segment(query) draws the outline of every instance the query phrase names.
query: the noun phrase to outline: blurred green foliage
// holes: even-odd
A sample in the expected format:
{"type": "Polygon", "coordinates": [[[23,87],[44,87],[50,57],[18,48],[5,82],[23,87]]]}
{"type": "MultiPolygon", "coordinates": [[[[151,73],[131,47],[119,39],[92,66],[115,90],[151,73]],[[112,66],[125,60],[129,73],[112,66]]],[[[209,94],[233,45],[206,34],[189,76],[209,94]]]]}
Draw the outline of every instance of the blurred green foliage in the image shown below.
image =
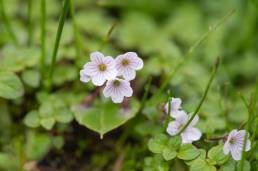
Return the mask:
{"type": "MultiPolygon", "coordinates": [[[[247,120],[248,112],[239,96],[239,92],[248,98],[255,87],[255,81],[258,75],[258,3],[254,0],[230,0],[204,1],[184,0],[180,1],[158,0],[74,0],[74,18],[78,28],[79,46],[80,55],[76,56],[76,41],[71,13],[68,15],[61,38],[53,80],[53,89],[49,92],[46,87],[47,79],[58,23],[58,19],[62,10],[62,0],[46,0],[46,49],[45,74],[41,75],[40,68],[40,58],[41,34],[40,25],[41,17],[39,1],[32,1],[32,37],[28,37],[27,1],[21,0],[2,0],[4,8],[18,42],[17,46],[12,42],[12,38],[7,29],[1,14],[0,19],[0,153],[0,170],[6,171],[21,170],[30,170],[34,167],[46,167],[64,170],[114,170],[115,166],[125,171],[142,170],[148,171],[185,170],[211,170],[230,171],[239,168],[239,164],[223,155],[221,145],[216,142],[205,143],[204,139],[223,134],[239,126],[247,120]],[[194,51],[166,88],[172,92],[173,96],[182,98],[184,102],[183,108],[189,111],[193,111],[201,98],[203,91],[208,80],[211,67],[216,57],[220,56],[222,60],[219,71],[208,95],[199,113],[200,121],[197,126],[204,134],[202,141],[194,145],[178,145],[177,141],[167,135],[161,134],[164,130],[164,120],[165,116],[162,110],[167,92],[162,92],[161,96],[146,104],[141,113],[137,112],[141,104],[141,99],[147,79],[151,76],[152,82],[148,98],[155,94],[166,77],[178,64],[180,60],[184,59],[189,48],[231,9],[236,9],[235,13],[229,18],[203,42],[194,51]],[[136,51],[144,61],[144,68],[139,73],[133,84],[135,97],[130,101],[128,113],[122,111],[121,106],[112,104],[99,96],[87,109],[79,107],[85,102],[85,97],[90,97],[95,90],[91,84],[84,84],[79,81],[79,70],[89,59],[89,53],[97,50],[114,57],[121,53],[127,51],[136,51]],[[115,22],[115,28],[111,35],[107,38],[108,31],[115,22]],[[37,165],[29,168],[25,167],[32,161],[37,161],[37,165]],[[99,135],[88,131],[85,127],[97,132],[104,137],[100,140],[99,135]],[[30,38],[32,43],[29,47],[27,43],[30,38]],[[155,139],[160,133],[163,138],[155,139]]],[[[257,169],[258,161],[258,147],[248,157],[244,164],[245,171],[257,169]]],[[[257,123],[251,126],[252,132],[257,127],[257,123]]]]}

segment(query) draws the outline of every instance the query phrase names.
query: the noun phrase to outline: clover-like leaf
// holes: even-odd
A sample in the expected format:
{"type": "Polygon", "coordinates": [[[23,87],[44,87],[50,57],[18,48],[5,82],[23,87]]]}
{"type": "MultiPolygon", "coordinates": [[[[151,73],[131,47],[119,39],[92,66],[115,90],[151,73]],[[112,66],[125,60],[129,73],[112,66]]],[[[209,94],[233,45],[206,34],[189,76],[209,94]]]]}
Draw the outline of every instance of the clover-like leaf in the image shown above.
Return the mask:
{"type": "Polygon", "coordinates": [[[39,116],[38,111],[34,110],[30,112],[25,116],[24,120],[24,124],[29,127],[35,128],[39,126],[40,124],[40,120],[39,116]]]}
{"type": "Polygon", "coordinates": [[[92,130],[99,133],[101,137],[102,138],[104,134],[120,126],[133,117],[134,117],[139,108],[139,102],[131,98],[130,105],[128,105],[132,108],[125,110],[120,109],[120,106],[109,101],[98,103],[92,107],[86,108],[82,106],[75,106],[73,107],[73,111],[75,115],[75,119],[82,125],[83,125],[92,130]]]}
{"type": "Polygon", "coordinates": [[[157,135],[153,138],[149,140],[148,147],[151,152],[156,153],[162,153],[163,149],[165,148],[168,141],[168,137],[166,135],[162,134],[159,134],[157,135]]]}
{"type": "Polygon", "coordinates": [[[216,167],[213,166],[208,164],[205,160],[199,159],[197,159],[190,167],[190,171],[216,171],[216,167]]]}
{"type": "Polygon", "coordinates": [[[55,123],[55,119],[52,117],[43,117],[45,118],[41,118],[40,122],[41,126],[43,126],[45,129],[50,130],[52,129],[55,123]]]}
{"type": "Polygon", "coordinates": [[[169,170],[169,166],[167,162],[164,161],[161,155],[156,155],[153,157],[146,157],[144,160],[144,169],[142,170],[147,171],[167,171],[169,170]]]}
{"type": "Polygon", "coordinates": [[[173,159],[177,156],[177,152],[173,149],[166,147],[165,147],[162,152],[162,155],[164,159],[168,161],[173,159]]]}
{"type": "Polygon", "coordinates": [[[216,162],[217,165],[221,165],[225,163],[229,158],[229,156],[224,154],[223,151],[223,144],[219,144],[221,145],[218,145],[210,149],[208,153],[208,157],[216,162]]]}
{"type": "Polygon", "coordinates": [[[8,99],[14,99],[20,97],[24,94],[24,90],[23,85],[18,76],[12,72],[0,71],[0,97],[2,97],[8,99]]]}
{"type": "Polygon", "coordinates": [[[178,153],[177,156],[179,158],[183,160],[191,160],[199,156],[200,155],[200,151],[194,146],[191,144],[183,144],[180,148],[178,153]]]}

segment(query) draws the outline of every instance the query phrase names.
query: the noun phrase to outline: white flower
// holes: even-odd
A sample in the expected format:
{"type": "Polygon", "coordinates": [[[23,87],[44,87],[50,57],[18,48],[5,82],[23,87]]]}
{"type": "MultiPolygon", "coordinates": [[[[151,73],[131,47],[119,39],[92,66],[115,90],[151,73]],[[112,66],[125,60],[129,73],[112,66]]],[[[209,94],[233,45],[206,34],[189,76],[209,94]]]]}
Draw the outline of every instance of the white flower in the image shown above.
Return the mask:
{"type": "Polygon", "coordinates": [[[136,75],[136,71],[134,70],[139,70],[143,68],[143,60],[137,56],[138,55],[134,52],[127,52],[127,53],[117,56],[117,58],[115,60],[116,64],[116,68],[119,76],[121,75],[127,80],[132,80],[134,79],[136,75]]]}
{"type": "Polygon", "coordinates": [[[83,70],[80,70],[80,81],[85,82],[89,82],[91,78],[90,76],[86,74],[85,70],[81,69],[83,70]]]}
{"type": "MultiPolygon", "coordinates": [[[[244,142],[246,131],[244,130],[240,130],[238,131],[235,129],[230,132],[224,145],[224,150],[223,148],[224,154],[229,154],[230,152],[234,160],[239,161],[237,160],[241,160],[241,157],[243,149],[244,142]]],[[[245,151],[249,151],[251,147],[251,141],[248,139],[247,138],[245,149],[245,151]]]]}
{"type": "Polygon", "coordinates": [[[115,62],[113,58],[109,56],[105,57],[102,53],[98,52],[94,52],[90,54],[91,62],[86,63],[84,66],[84,74],[89,76],[90,77],[91,77],[93,84],[97,86],[100,86],[104,84],[106,80],[110,80],[115,78],[117,75],[117,71],[115,67],[115,62]]]}
{"type": "Polygon", "coordinates": [[[112,80],[108,80],[106,84],[106,86],[103,91],[103,93],[105,97],[109,97],[111,96],[112,101],[115,103],[121,103],[123,101],[124,97],[131,97],[133,93],[133,91],[130,85],[130,83],[129,81],[116,78],[117,79],[112,80]]]}
{"type": "MultiPolygon", "coordinates": [[[[185,111],[180,111],[181,107],[182,100],[179,98],[173,98],[173,96],[170,102],[171,106],[171,110],[170,113],[171,117],[175,118],[181,114],[181,113],[185,111]]],[[[166,103],[164,109],[165,109],[165,113],[168,114],[169,110],[169,103],[166,103]]]]}
{"type": "MultiPolygon", "coordinates": [[[[195,141],[199,140],[202,134],[199,129],[193,127],[198,121],[199,120],[199,116],[197,114],[192,121],[187,127],[180,135],[182,139],[182,143],[191,143],[194,141],[195,141]]],[[[183,110],[180,115],[177,116],[175,121],[171,121],[168,126],[167,129],[167,133],[173,136],[178,134],[181,129],[183,128],[190,118],[190,115],[187,115],[183,110]]]]}

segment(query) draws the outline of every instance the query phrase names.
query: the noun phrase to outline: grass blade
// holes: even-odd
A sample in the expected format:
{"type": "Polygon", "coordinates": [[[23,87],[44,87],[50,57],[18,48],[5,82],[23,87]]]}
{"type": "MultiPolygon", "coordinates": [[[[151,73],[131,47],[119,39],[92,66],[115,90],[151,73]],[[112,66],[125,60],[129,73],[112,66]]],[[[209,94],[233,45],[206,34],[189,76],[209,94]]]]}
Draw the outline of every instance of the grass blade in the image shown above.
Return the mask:
{"type": "Polygon", "coordinates": [[[41,77],[43,78],[45,75],[45,50],[46,52],[45,47],[45,40],[46,28],[45,23],[46,25],[46,0],[41,0],[41,18],[40,22],[41,36],[40,34],[41,42],[41,54],[40,63],[41,77]]]}
{"type": "Polygon", "coordinates": [[[63,29],[64,23],[65,23],[65,19],[69,10],[70,2],[70,0],[65,0],[61,16],[60,16],[58,28],[57,32],[56,37],[54,48],[52,55],[51,65],[50,68],[48,80],[49,82],[48,88],[51,89],[52,85],[53,79],[54,68],[56,63],[57,54],[59,47],[61,37],[63,29]]]}

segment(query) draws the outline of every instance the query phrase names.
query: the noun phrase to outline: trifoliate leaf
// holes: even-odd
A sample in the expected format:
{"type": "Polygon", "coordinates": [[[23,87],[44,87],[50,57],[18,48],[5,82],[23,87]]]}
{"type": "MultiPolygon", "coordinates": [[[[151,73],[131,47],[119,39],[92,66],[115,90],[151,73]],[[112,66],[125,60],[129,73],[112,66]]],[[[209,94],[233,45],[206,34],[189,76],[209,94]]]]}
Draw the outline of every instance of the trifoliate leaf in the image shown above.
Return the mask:
{"type": "Polygon", "coordinates": [[[162,152],[162,155],[164,159],[168,161],[169,160],[171,160],[175,158],[177,154],[177,152],[173,149],[166,147],[165,147],[162,152]]]}
{"type": "Polygon", "coordinates": [[[180,148],[178,153],[177,156],[179,158],[183,160],[191,160],[199,156],[200,155],[200,151],[194,146],[191,144],[183,144],[180,148]]]}
{"type": "Polygon", "coordinates": [[[38,111],[34,110],[30,112],[25,116],[24,121],[24,122],[26,126],[35,128],[39,126],[40,124],[40,119],[38,111]]]}
{"type": "Polygon", "coordinates": [[[205,160],[199,159],[197,159],[190,167],[190,171],[216,171],[216,167],[213,166],[208,164],[205,160]]]}
{"type": "Polygon", "coordinates": [[[208,157],[216,162],[217,165],[221,165],[225,163],[229,158],[229,156],[224,154],[223,149],[223,144],[219,144],[221,145],[218,145],[210,149],[208,153],[208,157]]]}
{"type": "Polygon", "coordinates": [[[151,152],[156,153],[162,153],[164,148],[165,148],[168,141],[168,137],[166,135],[162,134],[159,134],[157,135],[153,138],[149,140],[148,147],[151,152]]]}
{"type": "Polygon", "coordinates": [[[51,130],[55,123],[55,119],[52,117],[43,117],[45,118],[41,118],[40,122],[41,126],[43,126],[45,129],[50,130],[51,130]]]}

